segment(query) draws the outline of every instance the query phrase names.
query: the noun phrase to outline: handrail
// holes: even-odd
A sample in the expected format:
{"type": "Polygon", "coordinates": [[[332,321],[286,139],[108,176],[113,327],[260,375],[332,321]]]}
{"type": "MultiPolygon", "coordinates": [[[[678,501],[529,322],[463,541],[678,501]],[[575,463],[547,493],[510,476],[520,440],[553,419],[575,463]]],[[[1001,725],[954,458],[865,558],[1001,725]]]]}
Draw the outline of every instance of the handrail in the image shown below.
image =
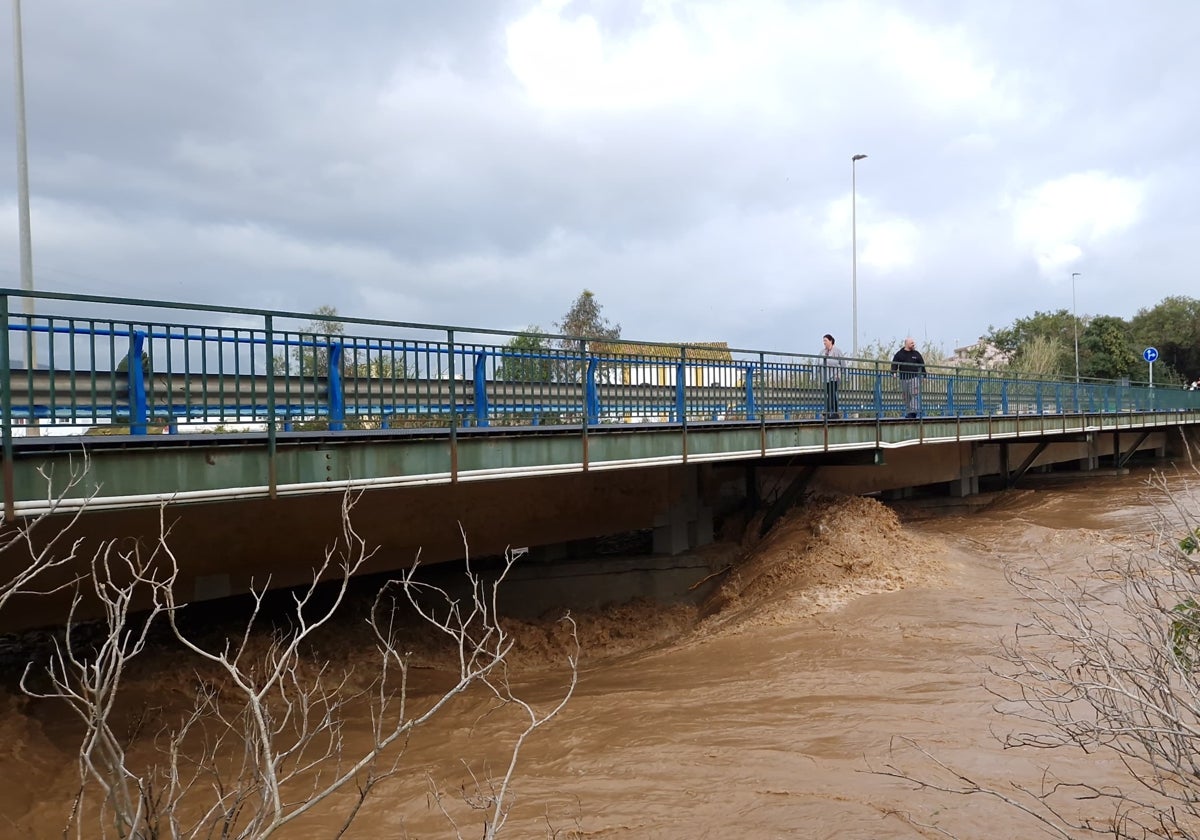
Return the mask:
{"type": "MultiPolygon", "coordinates": [[[[318,424],[332,432],[356,428],[441,428],[454,434],[462,426],[564,425],[577,427],[586,438],[589,425],[644,422],[673,423],[684,429],[692,422],[792,420],[827,421],[823,373],[818,355],[625,340],[617,343],[560,336],[171,302],[0,289],[9,336],[0,359],[6,385],[0,407],[4,429],[4,455],[10,460],[13,428],[32,419],[53,432],[84,434],[104,426],[126,427],[135,435],[202,424],[257,423],[286,430],[300,423],[318,424]],[[17,312],[8,298],[30,296],[51,302],[62,309],[35,315],[17,312]],[[294,325],[294,321],[333,322],[325,333],[294,325]],[[48,359],[46,369],[30,370],[21,359],[48,359]],[[368,334],[344,334],[346,324],[374,329],[368,334]],[[524,348],[511,338],[536,339],[536,348],[524,348]],[[180,312],[190,313],[191,324],[178,321],[180,312]]],[[[923,417],[961,417],[1018,414],[1113,413],[1200,408],[1200,393],[1127,382],[1015,375],[982,369],[929,365],[920,390],[923,417]]],[[[877,421],[904,417],[902,394],[886,360],[847,359],[839,390],[840,416],[877,421]]]]}

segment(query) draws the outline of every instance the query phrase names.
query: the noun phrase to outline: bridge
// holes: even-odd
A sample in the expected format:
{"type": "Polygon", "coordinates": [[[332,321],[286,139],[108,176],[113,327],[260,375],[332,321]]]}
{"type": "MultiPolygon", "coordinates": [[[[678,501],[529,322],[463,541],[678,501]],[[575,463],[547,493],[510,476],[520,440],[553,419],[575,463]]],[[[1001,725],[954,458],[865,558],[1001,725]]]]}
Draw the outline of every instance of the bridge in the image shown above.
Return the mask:
{"type": "Polygon", "coordinates": [[[1015,375],[971,367],[929,367],[922,381],[919,417],[906,418],[903,396],[887,361],[851,359],[840,373],[838,417],[825,411],[827,369],[820,356],[702,344],[614,341],[291,312],[0,289],[8,341],[1,344],[4,521],[87,512],[74,527],[93,536],[149,534],[166,504],[199,598],[244,589],[250,570],[270,570],[281,584],[301,581],[307,571],[291,561],[307,543],[332,532],[345,491],[364,491],[357,510],[369,537],[385,547],[379,569],[407,565],[418,549],[431,562],[462,557],[464,531],[474,554],[496,553],[511,545],[528,546],[549,560],[579,541],[626,531],[651,530],[656,551],[672,554],[711,540],[714,519],[748,501],[782,502],[801,487],[902,494],[920,486],[964,496],[978,491],[981,480],[1013,484],[1032,468],[1122,466],[1139,452],[1164,453],[1200,421],[1200,393],[1133,382],[1015,375]]]}

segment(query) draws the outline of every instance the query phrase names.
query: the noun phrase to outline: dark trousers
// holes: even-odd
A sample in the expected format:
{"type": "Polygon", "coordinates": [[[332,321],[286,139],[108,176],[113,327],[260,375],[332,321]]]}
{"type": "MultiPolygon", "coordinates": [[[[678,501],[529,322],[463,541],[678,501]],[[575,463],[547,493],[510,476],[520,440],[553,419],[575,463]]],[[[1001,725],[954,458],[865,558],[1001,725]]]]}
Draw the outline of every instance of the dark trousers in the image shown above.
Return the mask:
{"type": "Polygon", "coordinates": [[[918,417],[920,410],[920,390],[921,382],[920,377],[914,376],[905,378],[902,373],[900,383],[905,405],[906,417],[910,418],[914,418],[918,417]]]}
{"type": "Polygon", "coordinates": [[[838,380],[830,380],[825,383],[826,399],[826,417],[836,416],[839,412],[838,401],[838,388],[839,384],[838,380]]]}

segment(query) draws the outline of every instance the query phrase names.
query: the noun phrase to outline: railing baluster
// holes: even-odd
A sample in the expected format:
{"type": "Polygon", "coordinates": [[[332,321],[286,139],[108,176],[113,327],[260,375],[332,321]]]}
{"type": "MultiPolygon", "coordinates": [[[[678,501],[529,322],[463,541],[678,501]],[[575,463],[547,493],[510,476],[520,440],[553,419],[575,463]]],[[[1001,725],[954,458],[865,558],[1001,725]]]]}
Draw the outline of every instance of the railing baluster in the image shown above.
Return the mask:
{"type": "Polygon", "coordinates": [[[3,423],[2,430],[3,474],[4,506],[4,521],[10,524],[15,517],[15,479],[13,457],[13,418],[10,347],[11,327],[9,322],[10,312],[10,297],[6,294],[0,294],[0,316],[5,326],[5,335],[0,345],[0,405],[3,423]]]}
{"type": "Polygon", "coordinates": [[[146,335],[144,331],[136,330],[132,332],[126,371],[128,383],[128,395],[130,410],[130,434],[135,435],[147,435],[147,404],[143,357],[146,335]]]}
{"type": "Polygon", "coordinates": [[[587,358],[585,398],[586,402],[585,411],[588,423],[594,425],[599,423],[600,403],[597,388],[597,373],[599,365],[599,359],[594,356],[587,358]]]}
{"type": "Polygon", "coordinates": [[[676,363],[675,378],[675,402],[673,410],[674,416],[672,421],[686,424],[685,381],[685,360],[686,348],[680,347],[681,359],[676,363]]]}
{"type": "Polygon", "coordinates": [[[745,403],[745,416],[747,421],[754,422],[757,418],[757,412],[755,396],[755,365],[752,363],[743,368],[745,403]]]}
{"type": "Polygon", "coordinates": [[[475,355],[473,374],[473,389],[474,415],[477,426],[486,427],[490,425],[486,374],[486,361],[487,357],[485,353],[480,352],[475,355]]]}
{"type": "Polygon", "coordinates": [[[345,427],[345,403],[342,364],[344,352],[344,343],[341,340],[327,343],[328,384],[327,407],[330,431],[343,431],[345,427]]]}

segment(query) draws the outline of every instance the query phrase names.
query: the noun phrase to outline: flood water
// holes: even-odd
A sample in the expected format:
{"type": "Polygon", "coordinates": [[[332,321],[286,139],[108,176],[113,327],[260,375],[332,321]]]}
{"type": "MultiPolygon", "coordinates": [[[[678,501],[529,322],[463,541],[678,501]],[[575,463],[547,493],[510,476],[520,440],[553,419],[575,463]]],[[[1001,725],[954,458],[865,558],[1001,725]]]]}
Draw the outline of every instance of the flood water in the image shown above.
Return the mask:
{"type": "MultiPolygon", "coordinates": [[[[1136,548],[1152,531],[1156,498],[1145,471],[1040,484],[991,496],[989,505],[977,508],[886,507],[872,500],[823,500],[787,518],[759,544],[723,548],[738,565],[724,576],[724,589],[698,608],[634,605],[578,617],[584,649],[577,690],[561,714],[524,744],[514,778],[515,804],[502,836],[517,838],[906,838],[935,837],[996,838],[1039,836],[1037,824],[993,799],[934,792],[872,771],[894,764],[915,775],[928,774],[930,761],[904,745],[909,738],[949,765],[987,785],[1037,784],[1045,766],[1093,780],[1121,777],[1110,759],[1003,750],[996,736],[1012,728],[984,687],[987,664],[996,661],[997,642],[1028,614],[1029,603],[1005,581],[1004,564],[1035,565],[1084,574],[1088,559],[1136,548]]],[[[488,699],[474,695],[452,705],[408,743],[398,774],[382,783],[346,836],[357,838],[449,838],[481,836],[482,817],[461,804],[464,783],[503,766],[516,727],[507,714],[484,716],[488,699]],[[446,794],[439,808],[430,786],[446,794]]],[[[6,837],[59,837],[79,779],[73,750],[75,726],[66,712],[15,695],[1,692],[0,763],[7,787],[0,795],[6,837]]],[[[567,675],[550,619],[520,625],[528,635],[512,672],[520,696],[547,707],[560,695],[567,675]]],[[[165,655],[131,674],[131,690],[142,697],[189,682],[177,660],[165,655]]],[[[318,812],[276,836],[332,838],[341,822],[338,814],[318,812]]],[[[436,668],[417,671],[415,695],[440,683],[436,668]]],[[[364,719],[350,727],[347,753],[367,737],[364,719]]],[[[367,652],[348,646],[341,657],[368,662],[367,652]]]]}

